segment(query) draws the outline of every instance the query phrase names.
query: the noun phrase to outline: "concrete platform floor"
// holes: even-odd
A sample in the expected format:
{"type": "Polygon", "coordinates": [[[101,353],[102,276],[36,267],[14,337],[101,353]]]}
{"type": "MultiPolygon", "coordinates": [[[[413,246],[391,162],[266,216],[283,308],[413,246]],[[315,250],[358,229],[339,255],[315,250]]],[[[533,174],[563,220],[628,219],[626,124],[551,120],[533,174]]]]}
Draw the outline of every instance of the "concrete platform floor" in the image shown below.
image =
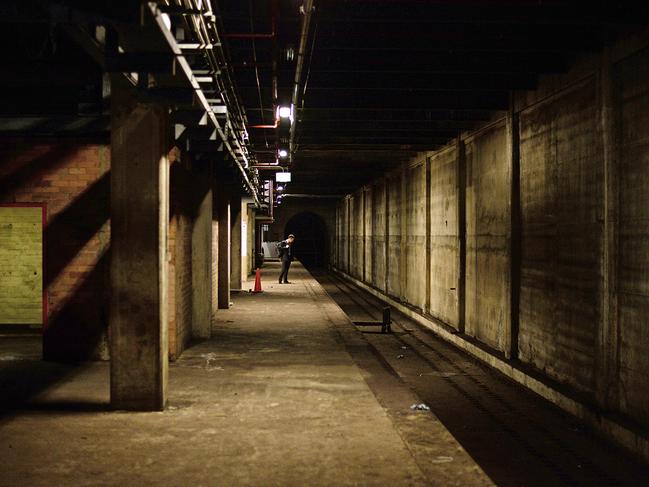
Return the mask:
{"type": "Polygon", "coordinates": [[[431,412],[409,410],[419,399],[388,369],[325,291],[299,264],[292,267],[289,285],[277,285],[278,264],[270,262],[264,270],[264,294],[235,294],[233,308],[219,313],[212,339],[192,346],[170,367],[169,406],[165,412],[138,413],[109,410],[109,380],[107,363],[92,363],[77,368],[41,362],[33,347],[40,345],[32,338],[0,338],[0,387],[3,392],[0,422],[0,486],[81,485],[134,485],[157,484],[185,486],[246,485],[256,486],[491,485],[489,479],[431,412]]]}

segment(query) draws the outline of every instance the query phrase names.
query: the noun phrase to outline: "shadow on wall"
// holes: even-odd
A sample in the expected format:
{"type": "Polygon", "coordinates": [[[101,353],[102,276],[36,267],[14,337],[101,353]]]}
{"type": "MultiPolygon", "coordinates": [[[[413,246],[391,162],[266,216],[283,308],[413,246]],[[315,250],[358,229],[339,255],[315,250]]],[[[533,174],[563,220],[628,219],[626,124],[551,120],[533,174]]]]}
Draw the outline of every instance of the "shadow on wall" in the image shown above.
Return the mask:
{"type": "Polygon", "coordinates": [[[58,309],[53,311],[50,315],[49,320],[43,331],[43,359],[61,362],[80,362],[99,358],[108,359],[108,350],[106,336],[108,321],[108,292],[109,250],[106,250],[96,263],[94,267],[77,286],[73,293],[68,296],[58,309]]]}
{"type": "Polygon", "coordinates": [[[82,251],[86,245],[108,221],[110,208],[110,171],[106,173],[94,182],[63,210],[48,222],[45,235],[47,260],[46,285],[49,286],[75,257],[82,251]]]}
{"type": "Polygon", "coordinates": [[[95,359],[107,359],[108,293],[108,236],[98,233],[109,222],[110,206],[110,172],[106,172],[48,222],[45,232],[46,252],[46,283],[53,307],[47,325],[43,331],[43,356],[45,360],[69,361],[74,362],[95,359]]]}
{"type": "MultiPolygon", "coordinates": [[[[110,159],[107,145],[75,141],[65,142],[56,141],[49,142],[13,138],[4,141],[0,148],[0,203],[46,203],[48,216],[44,234],[44,284],[48,291],[48,321],[43,329],[42,345],[43,359],[65,363],[44,363],[38,353],[25,358],[18,354],[18,359],[0,362],[0,417],[10,410],[21,407],[50,386],[81,370],[78,363],[90,359],[104,359],[108,357],[107,342],[108,304],[107,300],[109,251],[110,159]]],[[[12,356],[29,342],[39,338],[26,336],[3,337],[2,350],[12,356]]],[[[30,350],[38,351],[38,343],[31,342],[30,350]]]]}
{"type": "Polygon", "coordinates": [[[329,238],[324,220],[317,214],[310,212],[304,212],[293,216],[287,223],[285,229],[283,238],[285,238],[290,234],[294,234],[296,238],[294,245],[294,249],[295,257],[302,262],[303,265],[308,268],[327,267],[329,261],[328,240],[329,238]]]}
{"type": "Polygon", "coordinates": [[[70,156],[73,151],[69,146],[56,146],[40,151],[37,156],[32,153],[26,156],[18,150],[0,151],[0,201],[5,202],[21,201],[25,193],[30,190],[25,187],[34,185],[33,190],[42,189],[45,193],[45,188],[51,187],[51,182],[42,178],[65,163],[65,159],[70,156]]]}
{"type": "Polygon", "coordinates": [[[12,138],[6,140],[0,150],[0,202],[13,203],[44,202],[47,206],[47,222],[44,231],[44,282],[48,295],[48,321],[43,330],[43,355],[45,359],[69,362],[107,358],[107,294],[110,198],[110,159],[107,146],[83,141],[67,142],[12,138]]]}

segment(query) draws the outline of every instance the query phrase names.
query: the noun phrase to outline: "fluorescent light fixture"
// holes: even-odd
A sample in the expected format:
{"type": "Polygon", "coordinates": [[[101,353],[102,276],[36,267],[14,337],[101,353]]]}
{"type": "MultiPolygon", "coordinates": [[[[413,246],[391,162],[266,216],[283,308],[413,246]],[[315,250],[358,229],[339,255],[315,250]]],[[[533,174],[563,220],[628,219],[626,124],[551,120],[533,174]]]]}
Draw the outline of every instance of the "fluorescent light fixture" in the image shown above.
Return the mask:
{"type": "Polygon", "coordinates": [[[289,172],[278,172],[275,174],[276,178],[276,182],[281,182],[285,183],[287,182],[291,182],[291,173],[289,172]]]}
{"type": "Polygon", "coordinates": [[[280,149],[278,153],[279,155],[279,157],[283,158],[287,157],[288,153],[289,152],[285,149],[280,149]]]}
{"type": "Polygon", "coordinates": [[[276,106],[276,120],[285,119],[289,119],[292,124],[294,121],[294,105],[288,106],[276,106]]]}

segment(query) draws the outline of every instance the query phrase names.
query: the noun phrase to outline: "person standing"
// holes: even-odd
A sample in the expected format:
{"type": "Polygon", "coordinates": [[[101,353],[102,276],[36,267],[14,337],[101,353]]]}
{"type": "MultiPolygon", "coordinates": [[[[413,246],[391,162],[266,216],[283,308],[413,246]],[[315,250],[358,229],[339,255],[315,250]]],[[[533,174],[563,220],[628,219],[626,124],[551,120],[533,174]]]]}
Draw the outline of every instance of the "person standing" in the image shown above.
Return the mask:
{"type": "Polygon", "coordinates": [[[289,234],[286,240],[280,241],[280,250],[282,266],[281,268],[281,272],[279,276],[279,282],[280,284],[284,283],[288,284],[288,274],[291,263],[293,259],[293,245],[295,238],[294,234],[289,234]]]}

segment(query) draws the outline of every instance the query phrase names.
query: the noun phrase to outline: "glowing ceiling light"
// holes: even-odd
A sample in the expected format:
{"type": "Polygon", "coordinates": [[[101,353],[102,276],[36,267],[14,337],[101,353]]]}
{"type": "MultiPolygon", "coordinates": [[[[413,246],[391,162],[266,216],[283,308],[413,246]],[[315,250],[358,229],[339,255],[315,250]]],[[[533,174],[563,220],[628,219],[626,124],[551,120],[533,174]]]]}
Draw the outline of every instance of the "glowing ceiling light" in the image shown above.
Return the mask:
{"type": "Polygon", "coordinates": [[[276,106],[276,119],[278,120],[282,119],[283,120],[289,119],[292,124],[294,121],[294,105],[288,106],[276,106]]]}
{"type": "Polygon", "coordinates": [[[280,149],[278,153],[279,155],[279,157],[284,158],[288,156],[288,151],[285,149],[280,149]]]}
{"type": "Polygon", "coordinates": [[[289,172],[278,172],[275,174],[275,178],[276,182],[291,182],[291,173],[289,172]]]}

